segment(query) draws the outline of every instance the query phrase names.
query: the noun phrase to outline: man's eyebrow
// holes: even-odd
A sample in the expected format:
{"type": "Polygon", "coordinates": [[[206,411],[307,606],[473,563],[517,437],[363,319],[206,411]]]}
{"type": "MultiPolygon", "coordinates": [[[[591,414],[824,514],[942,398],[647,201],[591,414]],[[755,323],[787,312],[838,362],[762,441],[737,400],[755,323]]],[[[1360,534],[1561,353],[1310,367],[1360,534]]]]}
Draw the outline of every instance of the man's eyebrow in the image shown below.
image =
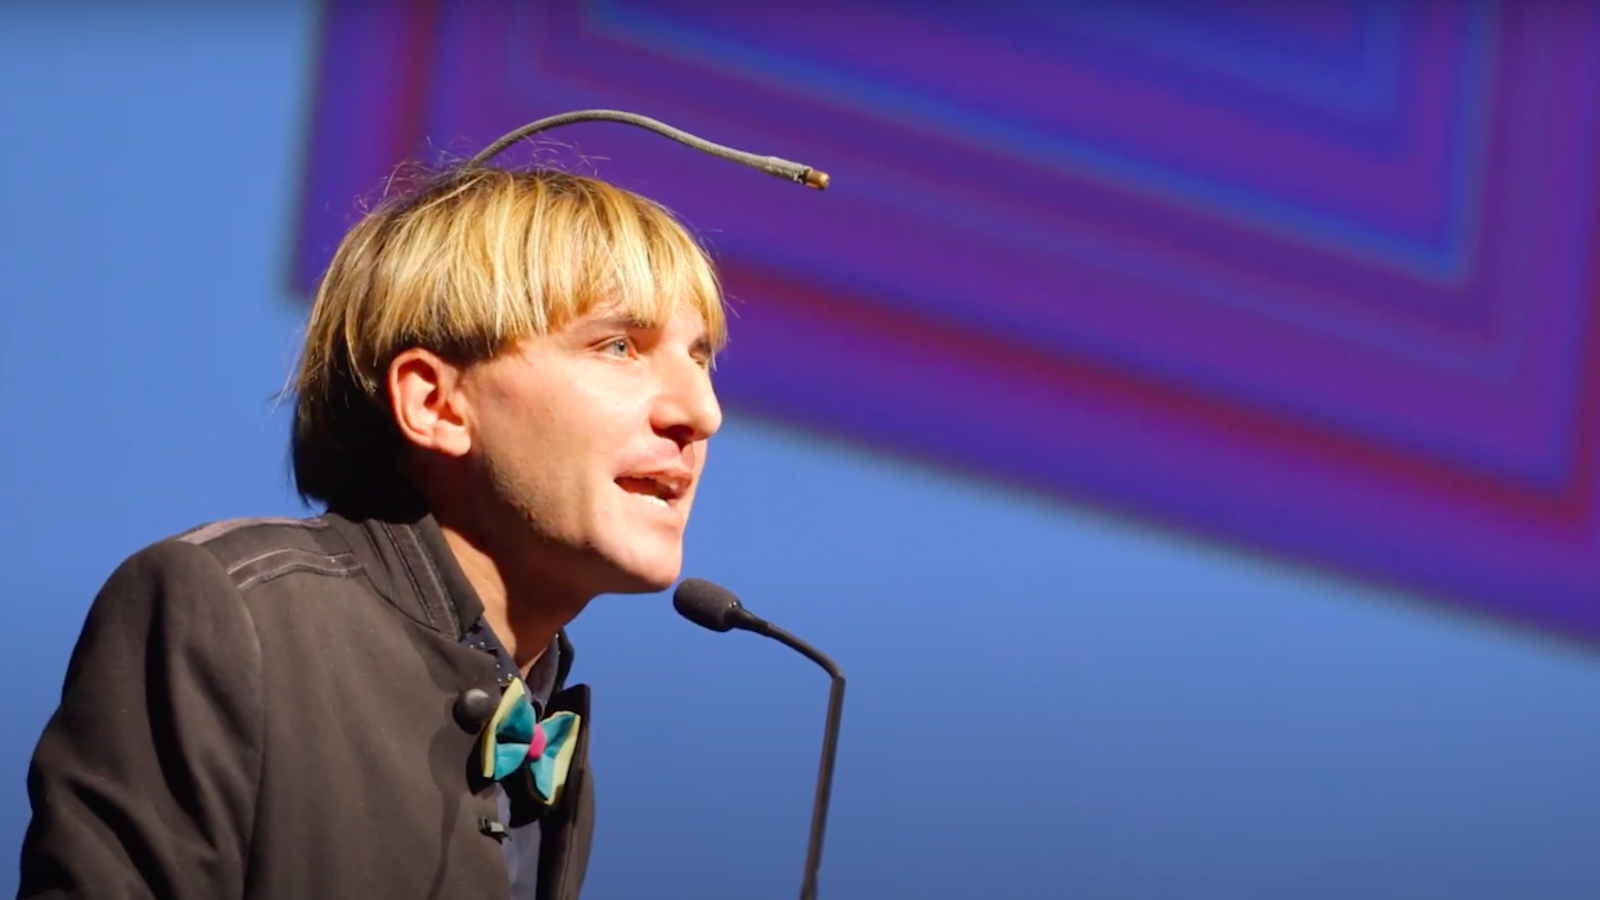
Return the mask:
{"type": "Polygon", "coordinates": [[[588,328],[597,330],[602,329],[635,329],[646,328],[650,325],[639,316],[628,312],[619,312],[591,319],[587,324],[588,328]]]}
{"type": "MultiPolygon", "coordinates": [[[[628,330],[648,329],[654,326],[641,316],[623,311],[599,316],[588,321],[583,328],[584,332],[597,331],[628,330]]],[[[690,344],[690,353],[697,357],[710,358],[715,356],[715,348],[708,332],[702,331],[690,344]]]]}

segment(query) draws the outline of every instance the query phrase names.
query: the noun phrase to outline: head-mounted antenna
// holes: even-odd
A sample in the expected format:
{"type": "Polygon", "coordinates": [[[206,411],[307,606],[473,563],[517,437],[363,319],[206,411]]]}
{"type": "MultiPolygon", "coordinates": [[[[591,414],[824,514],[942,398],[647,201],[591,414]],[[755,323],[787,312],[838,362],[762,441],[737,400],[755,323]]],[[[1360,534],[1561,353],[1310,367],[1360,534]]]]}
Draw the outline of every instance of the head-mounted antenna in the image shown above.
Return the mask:
{"type": "Polygon", "coordinates": [[[467,167],[480,166],[512,145],[537,132],[562,125],[583,121],[613,121],[645,128],[706,153],[746,165],[775,176],[819,190],[827,187],[830,178],[826,173],[798,163],[772,156],[759,156],[710,142],[642,115],[612,110],[583,110],[554,115],[523,126],[501,137],[469,160],[467,167]]]}

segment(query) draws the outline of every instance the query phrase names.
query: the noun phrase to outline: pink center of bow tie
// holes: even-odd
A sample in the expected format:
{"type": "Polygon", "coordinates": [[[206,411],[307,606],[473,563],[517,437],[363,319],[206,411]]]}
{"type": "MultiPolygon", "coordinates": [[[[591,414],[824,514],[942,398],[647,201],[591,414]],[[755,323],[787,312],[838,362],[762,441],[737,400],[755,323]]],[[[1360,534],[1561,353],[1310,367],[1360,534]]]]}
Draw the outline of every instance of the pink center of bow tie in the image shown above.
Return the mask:
{"type": "Polygon", "coordinates": [[[543,728],[537,725],[532,730],[529,742],[527,757],[530,759],[536,759],[542,754],[546,746],[546,736],[543,728]]]}

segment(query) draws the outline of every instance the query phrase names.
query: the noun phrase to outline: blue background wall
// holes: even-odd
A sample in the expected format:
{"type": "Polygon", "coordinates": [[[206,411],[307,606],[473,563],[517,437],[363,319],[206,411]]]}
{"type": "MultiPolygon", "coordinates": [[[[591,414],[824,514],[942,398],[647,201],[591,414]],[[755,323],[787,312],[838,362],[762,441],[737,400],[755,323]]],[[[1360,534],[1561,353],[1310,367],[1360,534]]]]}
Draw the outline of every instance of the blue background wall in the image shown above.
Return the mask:
{"type": "MultiPolygon", "coordinates": [[[[1593,898],[1600,895],[1600,663],[1592,652],[1007,489],[988,486],[735,413],[718,442],[691,534],[689,571],[734,586],[754,608],[834,652],[852,679],[824,877],[826,897],[1360,898],[1593,898]]],[[[0,553],[8,615],[0,639],[7,727],[0,734],[0,846],[16,847],[28,816],[21,778],[89,599],[113,565],[142,544],[210,517],[298,511],[287,488],[284,413],[272,404],[295,355],[301,310],[285,287],[316,35],[312,6],[282,1],[207,11],[197,3],[119,12],[105,5],[0,6],[0,305],[0,382],[7,386],[0,506],[9,513],[0,553]]],[[[606,598],[575,629],[581,677],[597,686],[601,818],[589,897],[785,896],[799,875],[826,683],[809,664],[746,635],[707,635],[677,621],[664,598],[606,598]],[[719,717],[697,735],[673,730],[688,714],[719,717]]],[[[0,870],[0,893],[15,886],[10,865],[0,870]]]]}

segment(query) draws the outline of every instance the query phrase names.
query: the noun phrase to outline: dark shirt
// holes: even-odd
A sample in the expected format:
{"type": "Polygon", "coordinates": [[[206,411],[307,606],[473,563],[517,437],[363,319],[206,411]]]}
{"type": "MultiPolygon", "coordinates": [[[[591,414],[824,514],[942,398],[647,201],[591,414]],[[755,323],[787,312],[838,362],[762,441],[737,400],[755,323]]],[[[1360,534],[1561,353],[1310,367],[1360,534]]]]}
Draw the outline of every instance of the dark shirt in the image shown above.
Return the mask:
{"type": "MultiPolygon", "coordinates": [[[[508,836],[501,844],[511,883],[510,900],[537,900],[537,888],[541,831],[537,815],[514,800],[500,784],[494,786],[501,823],[507,827],[508,836]]],[[[524,682],[527,694],[534,706],[537,718],[543,718],[556,687],[555,683],[559,667],[559,641],[554,641],[533,666],[524,682]]],[[[496,657],[499,673],[499,686],[503,692],[520,675],[514,661],[481,616],[463,635],[462,643],[496,657]]]]}

